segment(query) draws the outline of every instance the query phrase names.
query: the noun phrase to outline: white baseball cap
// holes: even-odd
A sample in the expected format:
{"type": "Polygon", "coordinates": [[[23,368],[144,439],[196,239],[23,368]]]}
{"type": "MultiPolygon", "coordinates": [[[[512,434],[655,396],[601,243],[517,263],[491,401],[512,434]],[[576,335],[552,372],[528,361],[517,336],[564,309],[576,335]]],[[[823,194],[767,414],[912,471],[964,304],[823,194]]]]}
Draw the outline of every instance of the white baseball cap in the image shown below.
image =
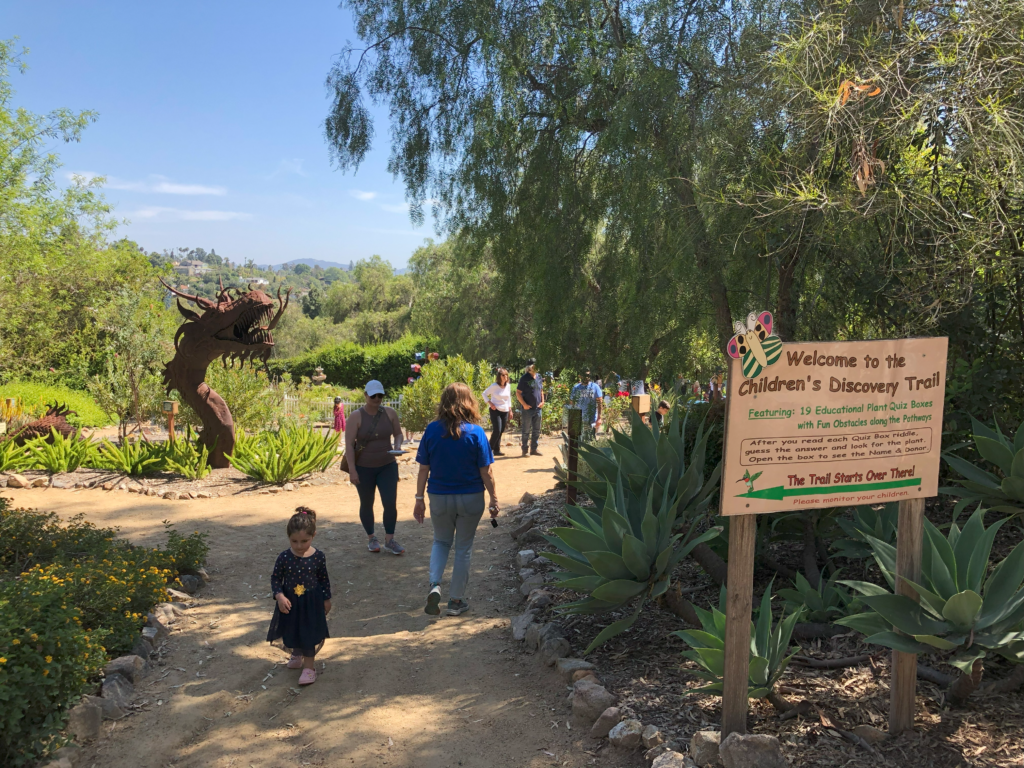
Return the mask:
{"type": "Polygon", "coordinates": [[[367,396],[372,396],[378,394],[384,395],[385,391],[384,388],[380,381],[376,380],[370,380],[365,387],[365,392],[367,396]]]}

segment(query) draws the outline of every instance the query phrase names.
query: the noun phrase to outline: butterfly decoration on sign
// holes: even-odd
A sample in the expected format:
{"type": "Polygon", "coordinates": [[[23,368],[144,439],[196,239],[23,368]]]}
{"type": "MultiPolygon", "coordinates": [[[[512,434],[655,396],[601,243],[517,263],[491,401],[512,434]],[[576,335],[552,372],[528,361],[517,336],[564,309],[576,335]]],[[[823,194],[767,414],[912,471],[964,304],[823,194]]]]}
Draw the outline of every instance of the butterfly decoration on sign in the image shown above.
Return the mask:
{"type": "Polygon", "coordinates": [[[741,360],[741,372],[746,379],[758,376],[764,368],[777,362],[781,358],[782,342],[778,336],[773,334],[773,319],[770,312],[765,311],[759,314],[752,312],[748,315],[746,324],[738,321],[735,326],[736,335],[731,338],[727,346],[727,353],[732,357],[741,360]]]}

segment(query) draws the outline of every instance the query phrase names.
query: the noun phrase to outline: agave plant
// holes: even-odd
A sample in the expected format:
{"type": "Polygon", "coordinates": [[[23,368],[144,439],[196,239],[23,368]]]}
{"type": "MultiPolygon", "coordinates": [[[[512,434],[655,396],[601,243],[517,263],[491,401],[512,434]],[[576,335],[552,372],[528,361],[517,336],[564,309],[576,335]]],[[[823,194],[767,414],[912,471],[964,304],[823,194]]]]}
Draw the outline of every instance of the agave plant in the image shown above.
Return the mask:
{"type": "MultiPolygon", "coordinates": [[[[1015,663],[1024,663],[1024,544],[1020,543],[989,573],[990,554],[996,532],[1010,518],[1004,518],[986,529],[984,525],[984,510],[978,509],[961,530],[953,523],[946,537],[929,521],[925,520],[920,584],[907,580],[920,597],[920,604],[906,596],[894,594],[879,585],[858,581],[841,581],[861,594],[859,599],[870,609],[866,612],[840,619],[834,622],[866,633],[868,642],[911,653],[933,653],[937,650],[952,652],[949,662],[961,672],[948,691],[951,701],[961,704],[980,683],[985,656],[991,651],[1015,663]]],[[[890,588],[894,587],[896,567],[896,549],[890,544],[868,537],[875,558],[890,588]]]]}
{"type": "Polygon", "coordinates": [[[954,508],[954,521],[968,504],[978,501],[993,511],[1005,512],[1015,515],[1024,513],[1024,421],[1019,427],[1012,440],[1003,434],[997,423],[994,431],[972,417],[972,434],[975,446],[981,457],[998,468],[1002,478],[949,451],[943,453],[943,457],[952,469],[962,476],[961,487],[944,487],[939,489],[941,493],[960,497],[954,508]]]}
{"type": "Polygon", "coordinates": [[[108,439],[104,439],[101,443],[98,457],[95,462],[99,468],[112,470],[123,474],[135,477],[159,471],[164,468],[164,450],[162,446],[140,440],[136,441],[122,440],[120,445],[116,445],[108,439]]]}
{"type": "Polygon", "coordinates": [[[29,468],[32,464],[32,457],[26,447],[19,445],[12,439],[0,441],[0,472],[15,472],[29,468]]]}
{"type": "Polygon", "coordinates": [[[788,606],[795,611],[801,609],[805,610],[805,617],[809,622],[822,623],[832,622],[836,617],[847,615],[855,598],[837,584],[838,571],[827,580],[821,580],[817,589],[798,571],[795,578],[795,589],[783,588],[778,590],[778,595],[783,598],[788,606]]]}
{"type": "Polygon", "coordinates": [[[568,570],[554,575],[560,586],[586,593],[590,596],[562,608],[568,613],[593,613],[620,609],[640,597],[632,616],[607,626],[592,642],[587,652],[633,625],[647,600],[665,594],[674,567],[697,547],[718,535],[716,528],[695,536],[694,526],[687,526],[684,533],[676,533],[680,517],[691,521],[709,506],[720,475],[720,466],[705,481],[704,460],[708,436],[698,430],[698,439],[687,463],[679,427],[658,435],[633,412],[633,436],[614,431],[611,446],[581,445],[588,466],[601,480],[576,481],[596,504],[594,509],[568,506],[565,513],[570,527],[553,529],[547,539],[563,553],[545,555],[568,570]]]}
{"type": "Polygon", "coordinates": [[[876,509],[870,505],[863,505],[854,508],[852,520],[838,518],[836,521],[848,538],[837,540],[833,545],[839,555],[852,559],[863,559],[872,556],[872,549],[868,541],[868,536],[889,544],[895,544],[898,519],[898,503],[893,502],[876,509]]]}
{"type": "Polygon", "coordinates": [[[337,451],[339,433],[322,434],[309,427],[292,427],[273,432],[262,432],[253,436],[246,435],[243,430],[238,434],[233,454],[227,457],[232,466],[247,475],[265,482],[282,483],[314,471],[324,471],[338,458],[337,451]]]}
{"type": "Polygon", "coordinates": [[[51,427],[51,435],[38,437],[25,443],[31,467],[46,470],[52,474],[68,472],[73,472],[81,466],[90,462],[96,450],[96,445],[90,440],[79,439],[77,435],[66,437],[51,427]]]}
{"type": "MultiPolygon", "coordinates": [[[[767,698],[778,710],[785,711],[792,707],[773,690],[794,654],[787,655],[794,628],[803,615],[803,609],[797,609],[774,625],[771,607],[772,586],[770,583],[763,596],[756,624],[751,621],[748,698],[767,698]]],[[[722,694],[724,683],[724,651],[726,616],[726,588],[720,590],[719,608],[708,611],[696,608],[703,630],[684,630],[673,633],[689,645],[690,649],[682,654],[701,667],[693,674],[710,683],[696,690],[722,694]]]]}

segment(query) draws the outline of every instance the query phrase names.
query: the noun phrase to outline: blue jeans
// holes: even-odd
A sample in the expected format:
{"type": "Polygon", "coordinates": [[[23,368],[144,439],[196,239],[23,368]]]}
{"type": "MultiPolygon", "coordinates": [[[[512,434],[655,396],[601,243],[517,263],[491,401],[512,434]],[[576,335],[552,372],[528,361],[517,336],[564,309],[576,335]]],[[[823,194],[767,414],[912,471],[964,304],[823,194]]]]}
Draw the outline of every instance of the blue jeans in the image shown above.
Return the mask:
{"type": "Polygon", "coordinates": [[[372,536],[374,532],[374,508],[375,492],[379,490],[383,509],[383,524],[387,535],[394,535],[397,518],[397,487],[399,474],[397,462],[392,462],[380,467],[368,467],[356,466],[359,482],[356,487],[360,502],[360,520],[368,536],[372,536]]]}
{"type": "Polygon", "coordinates": [[[524,453],[528,450],[536,451],[538,447],[538,441],[540,436],[542,420],[542,408],[531,408],[522,410],[522,449],[524,453]]]}
{"type": "Polygon", "coordinates": [[[431,583],[440,583],[445,569],[453,542],[455,546],[455,555],[449,593],[450,599],[462,600],[468,582],[472,547],[476,531],[484,511],[484,492],[469,494],[428,494],[430,505],[430,517],[434,532],[434,540],[430,557],[429,576],[431,583]]]}

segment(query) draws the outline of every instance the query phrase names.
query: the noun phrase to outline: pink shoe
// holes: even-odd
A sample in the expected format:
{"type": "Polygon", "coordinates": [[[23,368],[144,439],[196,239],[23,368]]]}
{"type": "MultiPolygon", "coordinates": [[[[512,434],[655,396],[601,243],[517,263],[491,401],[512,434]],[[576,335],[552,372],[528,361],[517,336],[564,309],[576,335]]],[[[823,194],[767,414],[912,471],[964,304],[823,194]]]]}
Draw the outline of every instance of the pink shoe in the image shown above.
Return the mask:
{"type": "Polygon", "coordinates": [[[298,681],[298,685],[308,685],[313,683],[317,680],[317,675],[314,669],[310,668],[305,668],[301,674],[298,681]]]}
{"type": "Polygon", "coordinates": [[[287,669],[296,669],[301,668],[303,656],[293,654],[289,659],[286,665],[287,669]]]}

